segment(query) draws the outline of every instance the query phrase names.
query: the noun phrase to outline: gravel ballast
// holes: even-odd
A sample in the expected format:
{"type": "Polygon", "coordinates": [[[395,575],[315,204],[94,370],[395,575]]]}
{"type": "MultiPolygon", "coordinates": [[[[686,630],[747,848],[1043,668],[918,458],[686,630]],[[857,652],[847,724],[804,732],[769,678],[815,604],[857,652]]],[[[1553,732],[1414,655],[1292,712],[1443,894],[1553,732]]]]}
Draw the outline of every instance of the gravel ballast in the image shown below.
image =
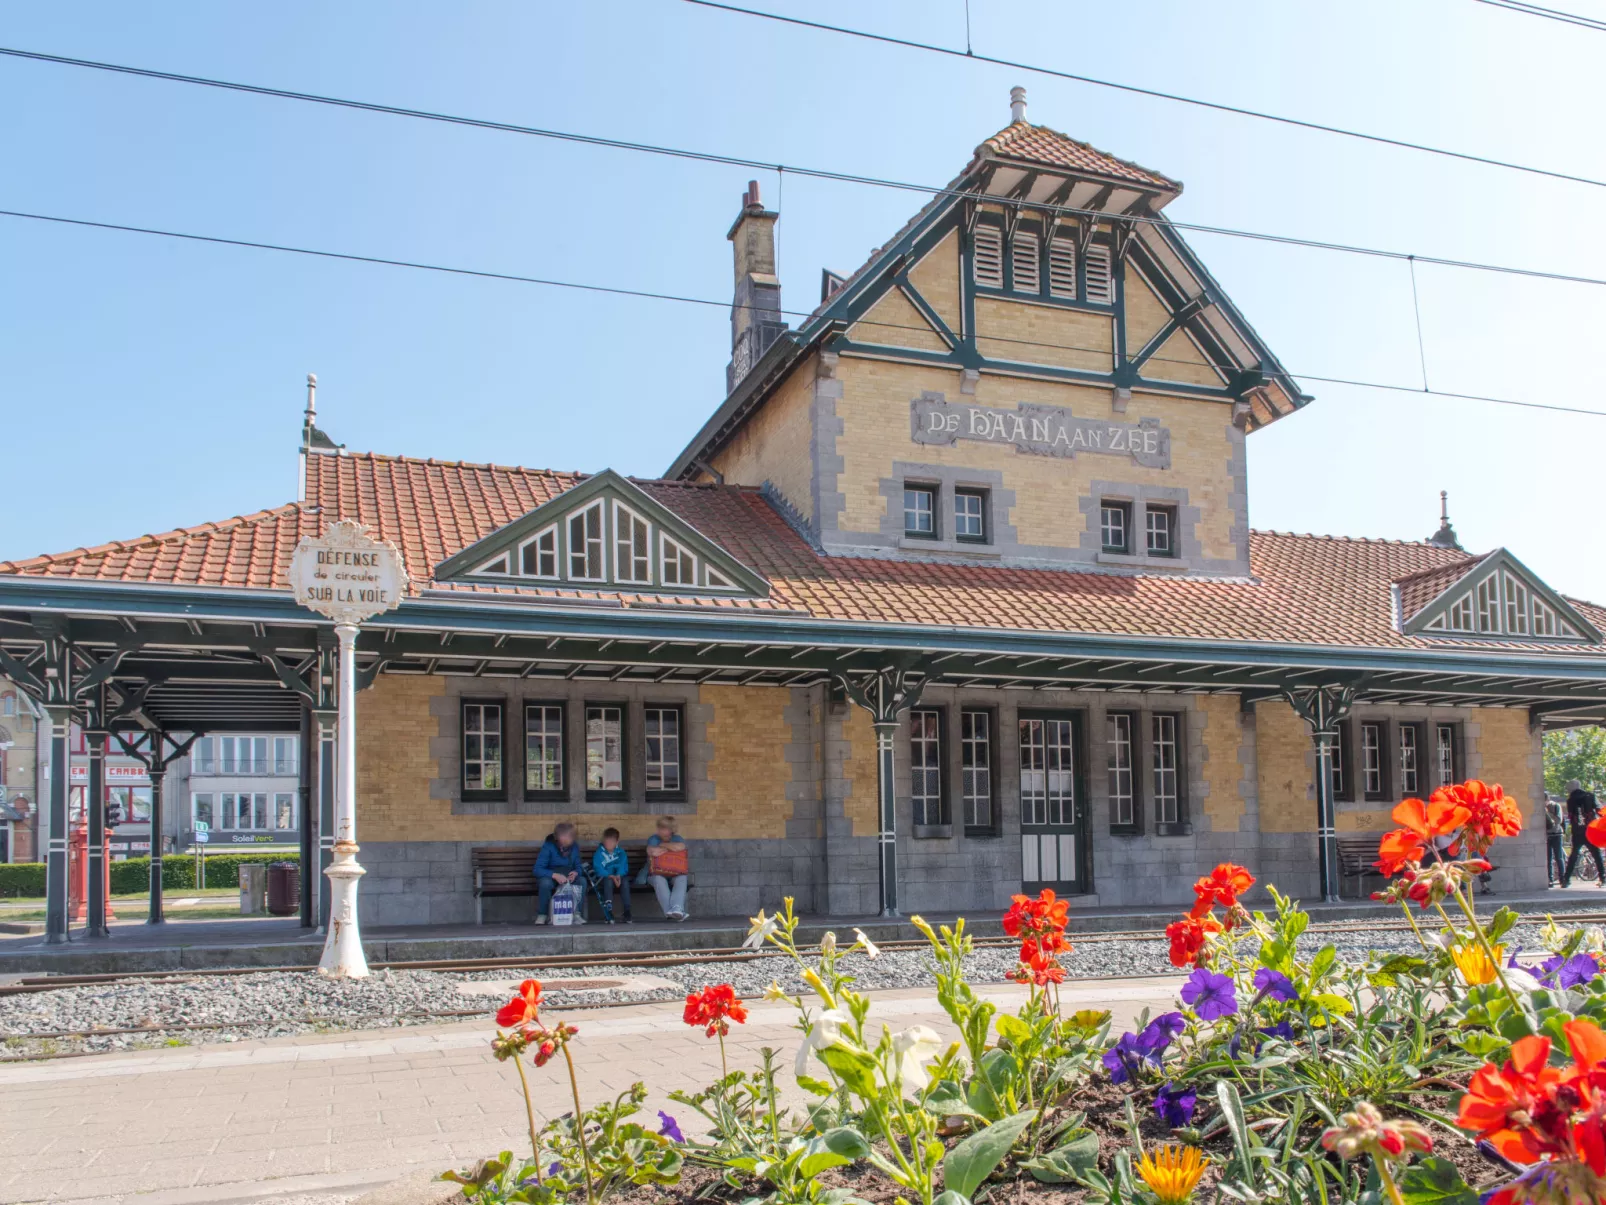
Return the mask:
{"type": "MultiPolygon", "coordinates": [[[[76,986],[0,998],[0,1061],[62,1054],[92,1053],[440,1023],[454,1018],[424,1015],[482,1010],[488,1020],[501,998],[460,990],[466,982],[519,979],[517,967],[468,972],[381,970],[364,980],[330,980],[311,972],[268,972],[76,986]],[[135,1029],[136,1033],[90,1033],[90,1031],[135,1029]],[[170,1026],[218,1026],[175,1030],[170,1026]],[[85,1037],[53,1036],[89,1032],[85,1037]]],[[[605,965],[535,971],[546,984],[549,1005],[568,1006],[674,1001],[710,983],[731,982],[740,998],[757,999],[774,980],[790,993],[807,993],[789,958],[769,954],[751,961],[635,967],[605,965]],[[583,979],[624,980],[645,977],[665,982],[579,990],[562,986],[583,979]]],[[[1072,978],[1175,975],[1164,939],[1135,937],[1112,940],[1078,939],[1074,951],[1062,959],[1072,978]]],[[[849,964],[861,991],[933,986],[931,955],[925,950],[888,950],[872,960],[857,952],[849,964]]],[[[1299,943],[1305,957],[1330,941],[1343,961],[1360,961],[1368,953],[1410,952],[1419,948],[1409,929],[1396,931],[1308,932],[1299,943]]],[[[976,984],[1003,982],[1017,964],[1014,946],[978,948],[966,964],[969,977],[976,984]]],[[[1521,923],[1507,941],[1523,949],[1537,950],[1541,916],[1521,923]]]]}

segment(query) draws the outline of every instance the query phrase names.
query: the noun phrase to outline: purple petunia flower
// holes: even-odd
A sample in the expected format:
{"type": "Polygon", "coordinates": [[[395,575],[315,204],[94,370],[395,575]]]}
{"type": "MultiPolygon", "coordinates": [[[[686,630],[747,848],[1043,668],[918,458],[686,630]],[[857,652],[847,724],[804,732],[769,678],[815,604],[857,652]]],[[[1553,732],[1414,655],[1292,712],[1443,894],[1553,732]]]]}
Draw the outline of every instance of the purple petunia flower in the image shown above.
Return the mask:
{"type": "Polygon", "coordinates": [[[1239,1006],[1236,998],[1233,981],[1229,976],[1212,972],[1205,968],[1197,968],[1183,985],[1180,993],[1182,1001],[1191,1008],[1201,1020],[1209,1021],[1236,1014],[1239,1006]]]}
{"type": "Polygon", "coordinates": [[[659,1133],[676,1143],[684,1143],[685,1139],[675,1119],[660,1109],[658,1113],[661,1123],[659,1133]]]}
{"type": "Polygon", "coordinates": [[[1293,1026],[1287,1019],[1270,1026],[1260,1028],[1260,1033],[1268,1037],[1273,1037],[1292,1042],[1295,1037],[1293,1026]]]}
{"type": "Polygon", "coordinates": [[[547,1170],[546,1174],[549,1178],[557,1175],[562,1167],[561,1161],[554,1161],[547,1170]]]}
{"type": "Polygon", "coordinates": [[[1139,1044],[1151,1053],[1152,1061],[1159,1062],[1159,1057],[1175,1038],[1182,1033],[1186,1025],[1185,1019],[1180,1012],[1173,1011],[1154,1018],[1139,1036],[1139,1044]]]}
{"type": "Polygon", "coordinates": [[[1159,1090],[1154,1105],[1156,1113],[1165,1123],[1173,1128],[1179,1128],[1189,1124],[1196,1108],[1197,1094],[1195,1088],[1167,1083],[1159,1090]]]}
{"type": "Polygon", "coordinates": [[[1135,1076],[1142,1061],[1150,1056],[1150,1052],[1142,1045],[1139,1035],[1130,1032],[1122,1035],[1115,1045],[1105,1052],[1101,1060],[1106,1069],[1110,1072],[1113,1083],[1120,1084],[1135,1076]]]}
{"type": "Polygon", "coordinates": [[[1257,1000],[1268,997],[1274,1000],[1286,1002],[1297,999],[1297,989],[1290,979],[1285,975],[1269,968],[1262,968],[1256,971],[1253,982],[1258,992],[1257,1000]]]}
{"type": "Polygon", "coordinates": [[[1589,954],[1578,954],[1564,960],[1559,957],[1550,961],[1558,964],[1553,967],[1548,961],[1544,968],[1547,972],[1547,983],[1553,975],[1555,985],[1563,989],[1581,986],[1589,982],[1600,973],[1599,966],[1589,954]]]}

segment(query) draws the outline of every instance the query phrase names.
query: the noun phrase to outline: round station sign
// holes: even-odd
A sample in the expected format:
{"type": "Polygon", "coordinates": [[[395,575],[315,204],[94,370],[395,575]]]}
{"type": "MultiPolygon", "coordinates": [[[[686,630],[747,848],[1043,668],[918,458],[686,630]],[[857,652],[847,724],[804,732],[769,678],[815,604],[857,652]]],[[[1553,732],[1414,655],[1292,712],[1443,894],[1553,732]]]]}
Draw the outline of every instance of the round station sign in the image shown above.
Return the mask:
{"type": "Polygon", "coordinates": [[[355,625],[398,605],[409,580],[400,554],[390,542],[372,539],[358,522],[343,520],[330,524],[322,537],[303,537],[292,555],[288,575],[298,603],[341,624],[355,625]]]}

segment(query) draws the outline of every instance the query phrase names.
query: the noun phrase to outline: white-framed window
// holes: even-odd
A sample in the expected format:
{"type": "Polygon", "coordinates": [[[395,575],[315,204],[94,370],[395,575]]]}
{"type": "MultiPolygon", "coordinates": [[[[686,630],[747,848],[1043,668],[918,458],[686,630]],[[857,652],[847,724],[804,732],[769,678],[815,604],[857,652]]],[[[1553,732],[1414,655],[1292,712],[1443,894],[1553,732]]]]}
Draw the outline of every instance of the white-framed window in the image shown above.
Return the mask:
{"type": "Polygon", "coordinates": [[[1088,246],[1085,258],[1086,292],[1085,301],[1103,304],[1114,304],[1114,282],[1111,247],[1099,245],[1088,246]]]}
{"type": "Polygon", "coordinates": [[[710,566],[706,570],[707,584],[709,588],[730,590],[736,588],[734,583],[722,573],[710,566]]]}
{"type": "Polygon", "coordinates": [[[1438,724],[1436,728],[1436,744],[1437,786],[1454,785],[1457,777],[1457,748],[1458,734],[1456,726],[1452,724],[1438,724]]]}
{"type": "Polygon", "coordinates": [[[1178,742],[1178,716],[1171,713],[1158,713],[1151,716],[1151,742],[1154,798],[1156,822],[1160,824],[1175,824],[1181,822],[1180,752],[1178,742]]]}
{"type": "Polygon", "coordinates": [[[1001,289],[1004,284],[1003,258],[1004,238],[1002,229],[989,223],[978,222],[973,229],[972,240],[973,276],[975,284],[983,287],[1001,289]]]}
{"type": "Polygon", "coordinates": [[[1125,554],[1131,551],[1131,504],[1124,502],[1105,500],[1100,506],[1101,546],[1104,551],[1125,554]]]}
{"type": "Polygon", "coordinates": [[[1375,723],[1364,723],[1360,725],[1361,739],[1361,765],[1363,789],[1365,796],[1370,799],[1382,798],[1384,791],[1383,754],[1383,725],[1375,723]]]}
{"type": "Polygon", "coordinates": [[[538,533],[521,547],[521,572],[527,576],[546,578],[558,578],[558,531],[555,523],[538,533]]]}
{"type": "Polygon", "coordinates": [[[1478,583],[1475,589],[1476,609],[1476,630],[1481,633],[1497,633],[1501,630],[1500,621],[1500,603],[1497,578],[1491,574],[1478,583]]]}
{"type": "Polygon", "coordinates": [[[1448,625],[1451,630],[1469,632],[1473,630],[1473,603],[1471,593],[1460,595],[1453,603],[1448,612],[1448,625]]]}
{"type": "Polygon", "coordinates": [[[462,785],[465,792],[499,792],[503,790],[504,731],[502,702],[466,699],[462,705],[462,785]]]}
{"type": "Polygon", "coordinates": [[[648,793],[662,795],[677,794],[683,790],[682,739],[682,713],[679,707],[648,706],[644,709],[645,763],[645,785],[648,793]]]}
{"type": "Polygon", "coordinates": [[[195,742],[191,749],[191,770],[192,774],[209,775],[216,773],[216,748],[215,737],[202,737],[195,742]]]}
{"type": "Polygon", "coordinates": [[[588,705],[586,709],[586,788],[589,793],[617,793],[625,790],[624,749],[624,713],[622,707],[613,705],[588,705]]]}
{"type": "Polygon", "coordinates": [[[7,692],[0,696],[0,715],[7,717],[14,717],[17,713],[17,700],[15,692],[7,692]]]}
{"type": "Polygon", "coordinates": [[[510,573],[510,560],[509,555],[505,553],[483,565],[474,572],[479,574],[496,575],[506,575],[510,573]]]}
{"type": "Polygon", "coordinates": [[[1175,511],[1168,507],[1147,506],[1145,510],[1146,534],[1146,548],[1149,555],[1170,557],[1175,555],[1175,511]]]}
{"type": "Polygon", "coordinates": [[[692,553],[665,533],[660,539],[661,582],[665,585],[697,586],[697,559],[692,553]]]}
{"type": "Polygon", "coordinates": [[[1018,230],[1012,240],[1011,259],[1013,292],[1041,294],[1040,270],[1040,240],[1036,233],[1018,230]]]}
{"type": "Polygon", "coordinates": [[[961,714],[961,748],[962,798],[965,826],[973,828],[990,828],[993,823],[993,800],[991,770],[991,714],[983,710],[963,710],[961,714]]]}
{"type": "Polygon", "coordinates": [[[293,736],[281,736],[273,738],[273,774],[281,776],[289,776],[298,773],[298,738],[293,736]]]}
{"type": "Polygon", "coordinates": [[[234,793],[226,792],[219,796],[221,807],[221,824],[223,829],[237,831],[268,831],[273,827],[268,793],[234,793]]]}
{"type": "Polygon", "coordinates": [[[276,792],[273,798],[272,822],[275,830],[282,831],[292,831],[297,828],[296,811],[296,794],[289,792],[276,792]]]}
{"type": "Polygon", "coordinates": [[[622,503],[615,502],[614,513],[615,535],[615,570],[617,581],[633,583],[651,583],[651,558],[650,525],[622,503]]]}
{"type": "Polygon", "coordinates": [[[1502,573],[1502,582],[1505,601],[1506,633],[1513,635],[1527,635],[1529,626],[1529,592],[1526,586],[1511,573],[1502,573]]]}
{"type": "Polygon", "coordinates": [[[985,519],[986,491],[962,488],[954,490],[954,538],[959,541],[974,542],[985,542],[987,537],[985,519]]]}
{"type": "Polygon", "coordinates": [[[600,500],[568,516],[568,529],[569,577],[576,580],[599,581],[605,578],[603,527],[604,523],[603,506],[600,500]]]}
{"type": "Polygon", "coordinates": [[[565,789],[564,758],[564,707],[556,703],[527,703],[525,707],[526,791],[534,793],[559,793],[565,789]]]}
{"type": "Polygon", "coordinates": [[[1065,719],[1021,718],[1019,722],[1020,744],[1020,794],[1022,823],[1033,825],[1068,825],[1076,822],[1074,737],[1072,721],[1065,719]]]}
{"type": "Polygon", "coordinates": [[[1419,728],[1414,724],[1407,723],[1399,725],[1400,790],[1404,796],[1416,796],[1420,794],[1420,767],[1419,728]]]}
{"type": "Polygon", "coordinates": [[[905,535],[926,538],[937,538],[936,516],[937,492],[936,487],[909,485],[904,488],[904,501],[905,535]]]}
{"type": "Polygon", "coordinates": [[[1532,599],[1533,635],[1550,637],[1558,635],[1558,622],[1554,610],[1536,596],[1532,599]]]}
{"type": "Polygon", "coordinates": [[[1076,256],[1076,245],[1073,238],[1053,237],[1049,245],[1049,291],[1051,296],[1064,299],[1074,299],[1077,295],[1076,256]]]}
{"type": "Polygon", "coordinates": [[[209,792],[202,792],[192,794],[192,830],[197,822],[206,824],[209,829],[217,827],[217,821],[213,794],[209,792]]]}
{"type": "Polygon", "coordinates": [[[1333,797],[1338,800],[1350,800],[1350,785],[1347,778],[1347,765],[1345,761],[1345,739],[1348,728],[1341,723],[1338,731],[1328,745],[1330,762],[1333,797]]]}
{"type": "Polygon", "coordinates": [[[944,824],[941,755],[941,712],[934,710],[913,710],[910,714],[910,729],[911,795],[913,823],[922,826],[934,826],[944,824]]]}
{"type": "Polygon", "coordinates": [[[1108,757],[1108,785],[1111,807],[1111,823],[1120,826],[1132,826],[1136,824],[1136,806],[1133,714],[1125,712],[1108,712],[1106,718],[1108,757]]]}

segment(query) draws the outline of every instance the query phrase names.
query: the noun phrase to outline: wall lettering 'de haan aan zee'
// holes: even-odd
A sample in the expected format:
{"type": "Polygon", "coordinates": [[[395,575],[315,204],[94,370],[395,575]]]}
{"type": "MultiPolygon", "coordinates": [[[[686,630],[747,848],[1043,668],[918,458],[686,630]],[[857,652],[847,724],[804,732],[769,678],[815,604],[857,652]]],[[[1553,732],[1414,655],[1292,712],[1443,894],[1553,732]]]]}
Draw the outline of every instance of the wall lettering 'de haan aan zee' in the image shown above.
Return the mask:
{"type": "Polygon", "coordinates": [[[1014,410],[964,403],[950,403],[940,394],[922,396],[911,402],[911,433],[915,443],[952,445],[961,439],[1012,445],[1021,453],[1068,458],[1084,452],[1128,457],[1137,464],[1163,469],[1170,467],[1170,431],[1154,419],[1143,419],[1137,425],[1076,417],[1067,408],[1023,403],[1014,410]]]}

